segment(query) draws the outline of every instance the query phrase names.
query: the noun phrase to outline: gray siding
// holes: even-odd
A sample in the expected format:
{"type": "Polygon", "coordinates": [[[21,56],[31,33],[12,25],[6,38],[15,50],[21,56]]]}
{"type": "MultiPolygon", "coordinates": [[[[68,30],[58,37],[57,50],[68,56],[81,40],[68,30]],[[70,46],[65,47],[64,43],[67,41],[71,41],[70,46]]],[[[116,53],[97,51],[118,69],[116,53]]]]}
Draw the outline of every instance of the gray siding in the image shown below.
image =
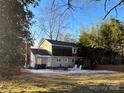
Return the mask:
{"type": "Polygon", "coordinates": [[[51,66],[54,67],[61,67],[59,66],[64,67],[73,67],[75,63],[75,59],[76,60],[80,57],[74,57],[60,56],[56,56],[52,57],[52,59],[51,66]],[[61,60],[58,60],[59,59],[61,60]]]}

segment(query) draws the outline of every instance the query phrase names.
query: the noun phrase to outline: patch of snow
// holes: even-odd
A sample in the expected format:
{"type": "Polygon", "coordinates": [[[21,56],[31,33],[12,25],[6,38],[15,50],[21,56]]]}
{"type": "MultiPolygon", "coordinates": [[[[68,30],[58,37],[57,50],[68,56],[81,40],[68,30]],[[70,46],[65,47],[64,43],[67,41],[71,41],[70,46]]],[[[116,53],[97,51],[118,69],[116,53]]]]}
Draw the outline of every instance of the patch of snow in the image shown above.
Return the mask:
{"type": "Polygon", "coordinates": [[[107,73],[118,73],[116,71],[112,71],[104,70],[80,70],[76,71],[70,71],[70,73],[81,73],[88,74],[93,73],[91,74],[100,73],[102,74],[107,73]]]}
{"type": "Polygon", "coordinates": [[[62,70],[57,69],[59,70],[49,69],[22,69],[22,72],[26,72],[35,73],[76,73],[85,74],[89,74],[102,73],[100,74],[109,73],[118,73],[115,71],[101,70],[76,70],[70,69],[66,71],[62,70]]]}

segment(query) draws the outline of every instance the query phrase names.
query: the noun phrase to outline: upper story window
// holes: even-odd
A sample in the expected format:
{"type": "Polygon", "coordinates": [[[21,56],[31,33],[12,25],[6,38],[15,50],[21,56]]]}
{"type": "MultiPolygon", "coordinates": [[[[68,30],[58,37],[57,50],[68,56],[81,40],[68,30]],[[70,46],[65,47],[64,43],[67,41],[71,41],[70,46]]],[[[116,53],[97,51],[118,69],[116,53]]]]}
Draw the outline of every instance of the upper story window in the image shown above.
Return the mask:
{"type": "Polygon", "coordinates": [[[75,47],[72,48],[72,53],[75,54],[77,53],[77,48],[75,47]]]}

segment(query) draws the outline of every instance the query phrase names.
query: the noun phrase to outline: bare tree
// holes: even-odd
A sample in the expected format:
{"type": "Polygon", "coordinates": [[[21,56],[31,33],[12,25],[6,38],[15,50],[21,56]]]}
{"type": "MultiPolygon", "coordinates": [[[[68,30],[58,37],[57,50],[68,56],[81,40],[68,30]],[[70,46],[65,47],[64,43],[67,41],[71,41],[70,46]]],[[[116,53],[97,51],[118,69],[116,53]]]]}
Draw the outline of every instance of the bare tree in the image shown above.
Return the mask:
{"type": "MultiPolygon", "coordinates": [[[[105,18],[113,11],[117,12],[116,13],[117,16],[118,14],[118,8],[122,6],[124,6],[124,0],[118,0],[118,2],[114,0],[90,0],[91,1],[96,1],[94,2],[99,1],[103,1],[104,3],[104,10],[106,13],[103,18],[103,19],[107,19],[105,18]],[[111,4],[111,2],[110,1],[116,2],[116,4],[114,4],[111,8],[107,9],[107,6],[111,4]]],[[[65,0],[64,4],[61,6],[64,7],[62,6],[66,7],[65,11],[69,10],[73,10],[74,12],[75,8],[81,8],[77,6],[79,5],[74,5],[74,2],[77,1],[79,0],[77,0],[65,0]]],[[[52,3],[53,6],[55,3],[56,2],[59,0],[53,0],[52,3]]],[[[85,0],[80,0],[78,1],[82,2],[85,2],[85,0]]],[[[62,1],[64,0],[60,0],[62,1]]]]}
{"type": "Polygon", "coordinates": [[[41,26],[41,31],[45,33],[47,37],[49,37],[52,41],[52,39],[57,40],[58,40],[59,34],[62,30],[63,32],[67,26],[68,22],[67,24],[67,17],[68,17],[66,13],[63,14],[60,10],[55,10],[59,7],[58,4],[53,4],[51,5],[47,5],[50,7],[45,8],[45,14],[46,12],[45,16],[42,16],[41,20],[41,24],[40,28],[41,26]]]}
{"type": "Polygon", "coordinates": [[[103,0],[105,1],[104,4],[104,9],[106,13],[103,19],[105,19],[114,9],[116,13],[117,16],[118,14],[118,12],[117,8],[123,5],[124,5],[124,0],[117,0],[120,2],[117,2],[117,4],[113,6],[113,7],[108,10],[107,9],[107,4],[108,4],[110,0],[103,0]]]}
{"type": "Polygon", "coordinates": [[[72,34],[68,33],[62,33],[62,32],[58,34],[58,39],[57,40],[68,42],[71,42],[76,43],[77,41],[78,40],[74,37],[73,36],[72,34]]]}

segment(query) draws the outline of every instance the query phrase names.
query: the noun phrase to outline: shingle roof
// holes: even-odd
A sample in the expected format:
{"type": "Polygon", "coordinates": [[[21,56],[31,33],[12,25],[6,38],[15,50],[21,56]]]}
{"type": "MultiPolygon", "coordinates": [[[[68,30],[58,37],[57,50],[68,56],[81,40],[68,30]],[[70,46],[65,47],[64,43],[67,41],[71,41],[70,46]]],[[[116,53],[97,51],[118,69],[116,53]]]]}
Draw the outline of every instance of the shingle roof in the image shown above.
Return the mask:
{"type": "Polygon", "coordinates": [[[74,43],[62,41],[53,40],[47,39],[46,40],[52,44],[58,45],[71,46],[76,46],[76,44],[74,43]]]}
{"type": "Polygon", "coordinates": [[[48,51],[43,49],[37,49],[31,48],[32,53],[35,55],[50,55],[48,51]]]}

